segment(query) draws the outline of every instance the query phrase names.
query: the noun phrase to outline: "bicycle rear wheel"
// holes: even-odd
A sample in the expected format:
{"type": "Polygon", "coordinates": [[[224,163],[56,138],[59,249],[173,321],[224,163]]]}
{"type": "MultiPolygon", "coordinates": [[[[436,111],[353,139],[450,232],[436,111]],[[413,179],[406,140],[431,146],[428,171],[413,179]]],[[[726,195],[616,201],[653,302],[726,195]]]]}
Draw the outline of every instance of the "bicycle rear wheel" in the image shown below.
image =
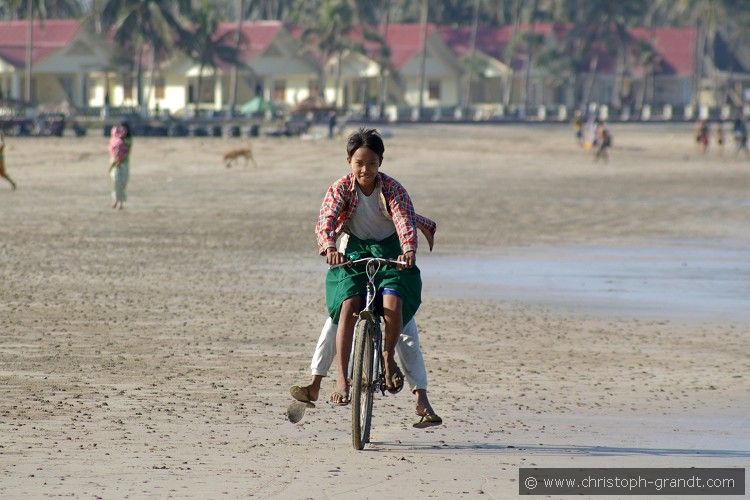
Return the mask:
{"type": "Polygon", "coordinates": [[[369,439],[372,414],[374,387],[373,389],[373,354],[375,334],[374,329],[374,323],[370,320],[366,319],[358,322],[355,329],[355,338],[352,383],[352,442],[355,449],[362,450],[369,439]]]}

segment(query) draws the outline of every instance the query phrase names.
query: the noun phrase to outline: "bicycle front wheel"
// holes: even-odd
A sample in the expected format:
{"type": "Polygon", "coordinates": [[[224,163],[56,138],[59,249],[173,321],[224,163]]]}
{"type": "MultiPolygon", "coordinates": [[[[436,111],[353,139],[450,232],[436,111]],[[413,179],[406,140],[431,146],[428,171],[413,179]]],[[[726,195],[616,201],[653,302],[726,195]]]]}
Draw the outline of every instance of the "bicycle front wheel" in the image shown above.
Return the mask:
{"type": "Polygon", "coordinates": [[[362,450],[369,439],[372,415],[374,387],[373,374],[373,355],[375,335],[374,324],[371,320],[366,319],[358,322],[355,329],[355,338],[352,383],[352,442],[355,449],[362,450]]]}

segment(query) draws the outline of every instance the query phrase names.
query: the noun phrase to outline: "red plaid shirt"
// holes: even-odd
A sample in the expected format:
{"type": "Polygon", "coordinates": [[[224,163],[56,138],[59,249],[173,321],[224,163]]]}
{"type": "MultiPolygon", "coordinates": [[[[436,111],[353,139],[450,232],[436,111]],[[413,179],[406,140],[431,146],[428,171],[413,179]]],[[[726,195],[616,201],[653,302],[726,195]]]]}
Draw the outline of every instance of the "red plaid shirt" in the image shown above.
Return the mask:
{"type": "MultiPolygon", "coordinates": [[[[379,190],[379,204],[381,215],[393,221],[403,252],[417,250],[417,227],[421,230],[427,239],[430,250],[432,250],[436,225],[434,221],[415,213],[410,197],[404,187],[396,180],[380,172],[376,176],[376,190],[379,190]]],[[[343,232],[347,232],[347,223],[354,214],[358,203],[355,177],[350,173],[337,181],[329,187],[323,200],[316,228],[316,234],[320,254],[324,255],[329,247],[335,247],[337,239],[343,232]]]]}

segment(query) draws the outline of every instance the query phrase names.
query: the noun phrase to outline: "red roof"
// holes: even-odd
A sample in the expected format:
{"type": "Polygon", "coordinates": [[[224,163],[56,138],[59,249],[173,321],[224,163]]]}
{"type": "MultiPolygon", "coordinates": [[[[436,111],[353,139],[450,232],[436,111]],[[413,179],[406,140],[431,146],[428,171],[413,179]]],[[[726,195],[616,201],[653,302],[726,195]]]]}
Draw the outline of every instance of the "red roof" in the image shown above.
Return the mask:
{"type": "MultiPolygon", "coordinates": [[[[36,20],[33,24],[33,40],[32,63],[37,64],[57,51],[66,47],[74,40],[82,26],[81,21],[68,19],[52,19],[41,22],[36,20]]],[[[0,21],[0,58],[17,67],[25,66],[26,50],[26,42],[28,23],[24,19],[15,21],[0,21]]]]}
{"type": "MultiPolygon", "coordinates": [[[[385,34],[381,31],[377,33],[383,37],[391,52],[390,59],[393,66],[399,71],[415,57],[420,54],[422,48],[421,29],[421,24],[389,24],[385,34]]],[[[352,42],[362,44],[368,57],[374,60],[379,60],[379,44],[365,39],[363,26],[356,26],[349,33],[349,37],[352,42]]],[[[288,31],[296,38],[301,37],[305,29],[297,26],[291,26],[288,31]]],[[[426,36],[429,37],[438,27],[428,23],[426,36]]],[[[317,52],[315,47],[312,47],[313,54],[317,52]]],[[[320,54],[315,55],[320,63],[320,54]]]]}
{"type": "Polygon", "coordinates": [[[682,28],[674,27],[660,27],[655,29],[639,28],[634,28],[629,31],[634,38],[650,42],[661,56],[662,62],[662,72],[665,73],[684,76],[693,74],[695,61],[694,50],[697,39],[696,29],[691,27],[682,28]]]}
{"type": "MultiPolygon", "coordinates": [[[[695,66],[693,52],[696,41],[696,28],[660,27],[655,29],[635,28],[629,30],[634,38],[651,42],[659,53],[663,62],[660,73],[680,75],[691,75],[695,66]]],[[[490,27],[480,26],[477,31],[475,49],[502,61],[506,60],[505,51],[513,36],[512,26],[490,27]]],[[[471,27],[439,27],[439,32],[452,51],[461,57],[470,52],[471,27]]],[[[533,32],[546,36],[553,34],[557,40],[562,40],[570,27],[560,23],[535,23],[533,32]]],[[[602,73],[611,73],[616,69],[613,59],[603,47],[595,45],[594,50],[599,57],[598,71],[602,73]]],[[[518,69],[523,65],[525,48],[522,44],[515,53],[511,62],[513,68],[518,69]]],[[[520,25],[517,29],[517,33],[524,33],[530,30],[530,25],[520,25]]],[[[640,68],[633,68],[634,72],[639,72],[640,68]]]]}
{"type": "MultiPolygon", "coordinates": [[[[240,57],[244,62],[248,62],[263,53],[269,46],[282,28],[283,24],[279,21],[256,21],[252,22],[243,22],[242,31],[244,37],[240,57]]],[[[220,24],[216,32],[216,38],[223,36],[228,32],[236,30],[238,23],[228,22],[220,24]]]]}

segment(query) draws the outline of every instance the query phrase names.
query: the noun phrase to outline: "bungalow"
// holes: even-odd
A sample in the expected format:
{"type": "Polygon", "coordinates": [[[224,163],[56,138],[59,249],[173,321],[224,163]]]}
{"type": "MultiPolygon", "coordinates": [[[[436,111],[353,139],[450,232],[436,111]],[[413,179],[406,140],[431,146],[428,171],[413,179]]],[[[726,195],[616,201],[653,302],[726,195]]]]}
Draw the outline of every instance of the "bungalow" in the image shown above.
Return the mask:
{"type": "MultiPolygon", "coordinates": [[[[317,91],[318,70],[314,60],[303,53],[298,41],[294,39],[279,21],[243,22],[240,58],[246,66],[238,71],[237,94],[236,103],[241,104],[257,96],[283,104],[294,105],[317,91]]],[[[167,110],[172,113],[188,109],[207,109],[220,110],[228,103],[230,92],[230,66],[219,61],[215,67],[204,67],[202,74],[200,65],[185,55],[177,53],[146,79],[145,108],[167,110]]],[[[136,105],[136,99],[131,84],[121,77],[110,84],[109,94],[113,106],[136,105]]],[[[104,102],[104,87],[106,79],[100,78],[96,98],[90,102],[90,106],[102,106],[104,102]]],[[[236,29],[236,23],[221,23],[217,31],[217,37],[236,29]]]]}
{"type": "MultiPolygon", "coordinates": [[[[383,66],[383,78],[381,82],[381,44],[365,38],[362,28],[358,27],[351,31],[350,40],[365,50],[348,50],[343,53],[340,62],[336,56],[325,62],[326,80],[326,99],[340,107],[358,107],[375,103],[382,96],[383,102],[414,107],[419,105],[420,95],[422,52],[422,34],[420,24],[389,24],[381,35],[383,42],[389,49],[390,56],[383,66]]],[[[455,106],[460,104],[463,69],[455,54],[448,48],[435,25],[428,25],[426,32],[426,49],[423,103],[425,107],[455,106]]]]}
{"type": "MultiPolygon", "coordinates": [[[[85,107],[89,99],[91,74],[107,66],[108,56],[101,43],[82,26],[82,22],[77,20],[47,20],[34,22],[32,30],[33,39],[31,93],[31,101],[42,105],[57,105],[67,103],[75,107],[85,107]]],[[[0,97],[20,100],[24,100],[26,53],[28,26],[27,21],[0,21],[0,97]]]]}

